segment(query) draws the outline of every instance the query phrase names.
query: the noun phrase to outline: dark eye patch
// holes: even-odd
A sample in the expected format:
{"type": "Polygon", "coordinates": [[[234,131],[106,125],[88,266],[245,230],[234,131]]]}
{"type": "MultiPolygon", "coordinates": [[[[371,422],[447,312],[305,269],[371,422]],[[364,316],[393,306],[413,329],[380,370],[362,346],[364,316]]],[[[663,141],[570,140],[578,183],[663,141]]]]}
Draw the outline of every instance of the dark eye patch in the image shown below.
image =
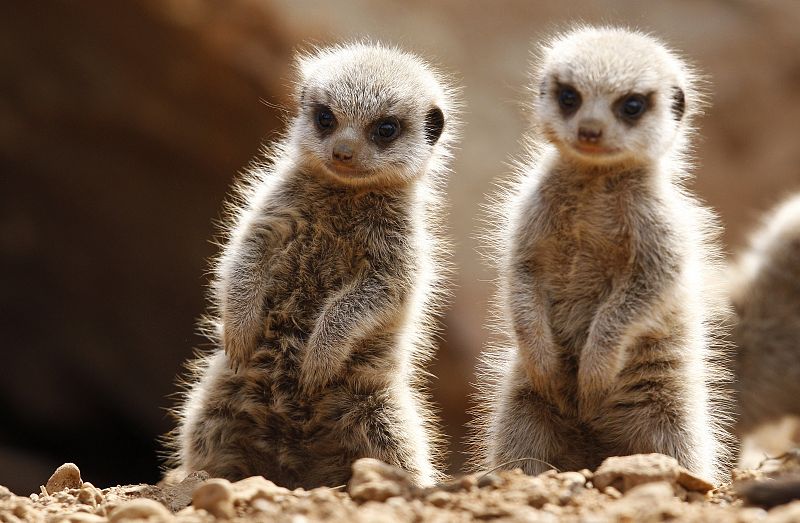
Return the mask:
{"type": "Polygon", "coordinates": [[[333,131],[337,125],[337,120],[332,110],[329,106],[322,104],[316,104],[314,108],[314,119],[317,129],[323,134],[327,134],[333,131]]]}
{"type": "Polygon", "coordinates": [[[400,136],[402,129],[401,123],[395,116],[389,116],[378,120],[371,125],[370,138],[376,143],[380,145],[386,145],[398,138],[400,136]]]}
{"type": "Polygon", "coordinates": [[[630,125],[634,125],[652,106],[652,93],[647,94],[635,93],[630,93],[618,98],[612,105],[612,110],[618,119],[630,125]]]}
{"type": "Polygon", "coordinates": [[[558,83],[557,86],[555,96],[561,112],[563,116],[568,117],[575,113],[580,107],[582,103],[582,97],[578,90],[569,84],[558,83]]]}

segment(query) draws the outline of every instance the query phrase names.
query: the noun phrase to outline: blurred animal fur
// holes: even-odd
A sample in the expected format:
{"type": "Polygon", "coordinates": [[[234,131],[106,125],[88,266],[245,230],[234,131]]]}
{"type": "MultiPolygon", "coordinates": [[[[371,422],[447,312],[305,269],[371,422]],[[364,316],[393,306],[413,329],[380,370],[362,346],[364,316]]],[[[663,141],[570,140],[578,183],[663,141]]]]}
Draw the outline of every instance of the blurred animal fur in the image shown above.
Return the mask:
{"type": "Polygon", "coordinates": [[[783,202],[765,216],[763,226],[753,235],[749,246],[739,257],[730,274],[730,296],[736,317],[732,338],[737,351],[734,359],[735,387],[739,417],[735,426],[737,435],[744,436],[765,423],[778,420],[785,415],[800,415],[800,299],[800,194],[796,194],[783,202]]]}

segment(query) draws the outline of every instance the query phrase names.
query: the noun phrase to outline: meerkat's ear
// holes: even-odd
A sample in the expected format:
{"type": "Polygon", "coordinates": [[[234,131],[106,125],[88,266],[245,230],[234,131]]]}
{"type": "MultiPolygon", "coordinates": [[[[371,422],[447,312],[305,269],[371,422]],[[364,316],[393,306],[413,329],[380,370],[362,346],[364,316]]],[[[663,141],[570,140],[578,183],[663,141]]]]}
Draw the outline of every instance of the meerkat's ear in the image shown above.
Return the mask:
{"type": "Polygon", "coordinates": [[[439,107],[434,106],[426,113],[424,126],[426,142],[430,145],[434,145],[438,140],[442,134],[445,122],[443,113],[439,107]]]}
{"type": "Polygon", "coordinates": [[[684,115],[685,109],[685,98],[683,90],[679,87],[675,86],[672,89],[672,100],[671,109],[675,120],[680,121],[684,115]]]}

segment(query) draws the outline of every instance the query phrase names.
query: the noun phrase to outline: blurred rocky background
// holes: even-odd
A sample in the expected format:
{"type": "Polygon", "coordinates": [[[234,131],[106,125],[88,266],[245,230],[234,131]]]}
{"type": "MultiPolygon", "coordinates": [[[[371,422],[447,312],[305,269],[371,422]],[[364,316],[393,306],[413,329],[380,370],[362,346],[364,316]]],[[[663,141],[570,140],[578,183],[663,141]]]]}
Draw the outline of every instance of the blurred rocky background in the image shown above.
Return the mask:
{"type": "Polygon", "coordinates": [[[456,289],[432,384],[451,444],[450,471],[458,471],[463,461],[461,442],[475,358],[490,335],[484,326],[493,274],[476,253],[481,206],[494,181],[506,174],[508,157],[522,151],[517,141],[527,122],[522,111],[532,42],[573,21],[621,23],[654,31],[685,52],[711,78],[710,109],[701,122],[703,138],[697,148],[699,167],[693,188],[723,216],[727,250],[736,252],[761,212],[800,184],[800,5],[794,0],[603,1],[393,1],[229,0],[11,1],[0,4],[0,344],[0,482],[19,494],[35,492],[57,465],[72,460],[99,486],[159,480],[158,437],[174,425],[166,413],[181,364],[203,341],[195,332],[194,321],[205,309],[206,259],[215,253],[213,224],[231,182],[259,150],[259,144],[278,135],[289,99],[292,51],[298,47],[364,37],[395,43],[429,57],[462,84],[466,111],[463,138],[449,185],[450,229],[456,243],[456,289]]]}

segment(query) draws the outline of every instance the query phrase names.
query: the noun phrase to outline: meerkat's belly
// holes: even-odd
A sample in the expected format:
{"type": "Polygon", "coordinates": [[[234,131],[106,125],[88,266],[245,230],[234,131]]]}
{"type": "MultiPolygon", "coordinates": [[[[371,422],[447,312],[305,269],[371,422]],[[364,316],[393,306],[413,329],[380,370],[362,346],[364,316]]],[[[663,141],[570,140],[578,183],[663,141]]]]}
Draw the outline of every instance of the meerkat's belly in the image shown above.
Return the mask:
{"type": "Polygon", "coordinates": [[[303,344],[312,330],[327,300],[338,292],[354,278],[359,262],[353,246],[336,238],[311,231],[299,234],[269,257],[266,277],[269,283],[264,302],[264,315],[263,348],[268,350],[271,346],[285,353],[292,345],[303,344]]]}
{"type": "Polygon", "coordinates": [[[537,263],[541,270],[541,281],[551,328],[557,343],[572,353],[577,353],[584,344],[591,323],[598,309],[609,296],[615,283],[630,262],[632,249],[629,237],[618,232],[625,228],[616,226],[599,228],[585,218],[570,226],[570,234],[550,235],[542,240],[535,253],[537,263]]]}

